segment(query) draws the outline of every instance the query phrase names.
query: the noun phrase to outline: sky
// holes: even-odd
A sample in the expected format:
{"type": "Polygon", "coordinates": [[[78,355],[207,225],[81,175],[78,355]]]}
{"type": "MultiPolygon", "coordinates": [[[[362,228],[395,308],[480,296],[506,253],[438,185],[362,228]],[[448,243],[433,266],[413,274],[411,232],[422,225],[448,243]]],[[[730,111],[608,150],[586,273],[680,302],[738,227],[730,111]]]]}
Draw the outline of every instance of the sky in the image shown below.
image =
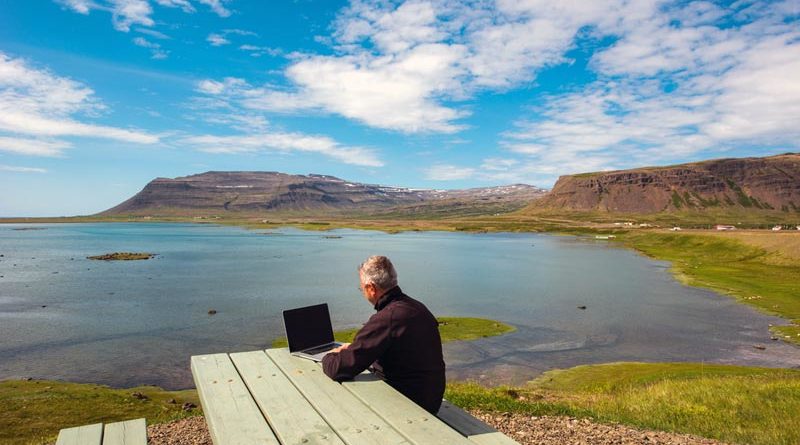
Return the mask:
{"type": "Polygon", "coordinates": [[[352,181],[417,188],[447,189],[525,183],[550,189],[560,175],[688,162],[723,157],[766,156],[800,149],[800,0],[731,2],[623,0],[568,1],[528,0],[313,1],[183,0],[0,0],[0,216],[49,216],[93,214],[111,207],[135,194],[155,177],[178,177],[210,171],[277,171],[295,174],[328,174],[352,181]]]}

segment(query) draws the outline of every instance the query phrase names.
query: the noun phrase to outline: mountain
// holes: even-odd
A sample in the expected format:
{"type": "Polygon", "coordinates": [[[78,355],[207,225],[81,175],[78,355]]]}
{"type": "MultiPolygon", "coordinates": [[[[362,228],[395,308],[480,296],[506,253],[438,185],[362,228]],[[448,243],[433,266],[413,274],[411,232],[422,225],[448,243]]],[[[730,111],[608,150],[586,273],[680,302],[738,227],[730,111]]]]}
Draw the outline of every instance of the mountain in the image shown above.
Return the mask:
{"type": "Polygon", "coordinates": [[[664,167],[649,167],[626,170],[569,175],[560,177],[550,193],[546,197],[531,204],[526,210],[563,210],[632,213],[650,213],[687,211],[728,210],[800,212],[800,153],[788,153],[771,157],[719,159],[664,167]]]}
{"type": "Polygon", "coordinates": [[[345,213],[349,214],[400,213],[412,214],[449,212],[454,214],[507,212],[519,209],[545,194],[545,190],[525,184],[460,190],[437,190],[415,189],[356,183],[325,175],[292,175],[275,172],[207,172],[201,174],[176,178],[157,178],[146,185],[142,191],[126,201],[100,214],[102,215],[198,215],[230,213],[251,214],[275,213],[310,214],[345,213]]]}

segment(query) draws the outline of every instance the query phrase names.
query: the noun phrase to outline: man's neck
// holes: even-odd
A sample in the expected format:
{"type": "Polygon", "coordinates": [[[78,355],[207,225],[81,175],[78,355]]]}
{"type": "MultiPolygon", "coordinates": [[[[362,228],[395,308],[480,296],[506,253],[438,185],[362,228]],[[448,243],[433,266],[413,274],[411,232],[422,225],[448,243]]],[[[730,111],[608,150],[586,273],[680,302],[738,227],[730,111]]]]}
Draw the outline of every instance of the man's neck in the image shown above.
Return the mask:
{"type": "Polygon", "coordinates": [[[395,286],[391,288],[382,292],[378,298],[377,296],[374,306],[375,310],[379,310],[387,304],[384,300],[392,296],[390,295],[400,291],[399,286],[395,286]]]}

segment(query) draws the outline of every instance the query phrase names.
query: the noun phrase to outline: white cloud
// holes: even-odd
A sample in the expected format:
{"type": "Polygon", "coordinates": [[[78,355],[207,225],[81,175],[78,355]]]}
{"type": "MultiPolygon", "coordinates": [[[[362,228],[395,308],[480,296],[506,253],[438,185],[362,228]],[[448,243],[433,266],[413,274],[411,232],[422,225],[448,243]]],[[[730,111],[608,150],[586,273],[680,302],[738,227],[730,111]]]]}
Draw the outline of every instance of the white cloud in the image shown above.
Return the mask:
{"type": "Polygon", "coordinates": [[[446,181],[454,180],[475,179],[473,178],[477,171],[475,168],[454,166],[455,165],[440,164],[424,169],[424,174],[427,180],[446,181]]]}
{"type": "Polygon", "coordinates": [[[196,12],[196,10],[189,0],[156,0],[156,4],[157,3],[162,6],[174,8],[179,8],[183,11],[187,13],[192,13],[196,12]]]}
{"type": "Polygon", "coordinates": [[[142,37],[136,37],[133,39],[133,43],[138,46],[150,49],[151,51],[151,57],[154,59],[167,59],[169,52],[162,49],[160,44],[153,42],[149,41],[142,37]]]}
{"type": "Polygon", "coordinates": [[[246,30],[241,29],[237,29],[233,28],[235,29],[227,29],[223,30],[223,33],[227,35],[230,34],[238,35],[243,36],[258,36],[258,34],[254,32],[246,30]]]}
{"type": "Polygon", "coordinates": [[[505,171],[515,167],[520,162],[515,159],[493,158],[488,158],[483,160],[481,168],[488,171],[505,171]]]}
{"type": "Polygon", "coordinates": [[[127,32],[130,30],[131,25],[153,26],[155,23],[151,17],[153,11],[148,1],[144,0],[112,0],[112,22],[116,30],[127,32]]]}
{"type": "Polygon", "coordinates": [[[28,167],[14,166],[4,165],[0,165],[0,171],[16,172],[23,173],[47,173],[47,170],[43,168],[28,167]]]}
{"type": "Polygon", "coordinates": [[[221,81],[210,80],[210,79],[203,80],[197,83],[197,91],[204,94],[214,95],[229,94],[235,94],[242,89],[246,89],[250,86],[242,79],[229,77],[224,79],[221,81]]]}
{"type": "MultiPolygon", "coordinates": [[[[239,29],[225,29],[220,32],[214,33],[209,34],[206,39],[212,46],[220,46],[227,45],[233,42],[229,38],[230,35],[247,36],[258,36],[255,32],[239,29]]],[[[245,46],[253,46],[251,45],[242,45],[245,46]]],[[[258,49],[258,48],[259,47],[252,47],[258,49]]]]}
{"type": "Polygon", "coordinates": [[[231,154],[260,152],[265,151],[314,153],[321,154],[347,164],[369,167],[380,167],[384,165],[372,150],[367,148],[354,146],[345,146],[326,136],[308,135],[300,133],[274,132],[266,132],[243,135],[227,136],[206,135],[187,137],[180,142],[205,152],[231,154]]]}
{"type": "Polygon", "coordinates": [[[63,4],[76,12],[86,15],[89,14],[90,10],[94,7],[92,0],[63,0],[63,4]]]}
{"type": "Polygon", "coordinates": [[[81,122],[79,116],[94,116],[103,111],[104,106],[93,97],[93,91],[85,85],[67,78],[57,76],[46,70],[33,68],[23,61],[0,53],[0,150],[22,154],[45,156],[57,156],[72,144],[54,137],[85,137],[105,139],[142,144],[153,144],[159,141],[158,136],[141,131],[81,122]]]}
{"type": "Polygon", "coordinates": [[[0,136],[0,151],[11,152],[11,153],[35,156],[55,157],[61,155],[64,149],[68,148],[72,145],[64,141],[40,139],[33,139],[21,137],[14,137],[0,136]]]}
{"type": "Polygon", "coordinates": [[[254,45],[247,44],[239,45],[239,50],[248,52],[251,56],[256,57],[260,57],[266,55],[274,57],[279,56],[284,53],[281,49],[254,45]]]}
{"type": "Polygon", "coordinates": [[[209,6],[210,9],[220,17],[228,17],[233,13],[225,7],[224,4],[227,0],[198,0],[199,3],[209,6]]]}
{"type": "Polygon", "coordinates": [[[159,44],[153,43],[141,37],[137,37],[133,39],[133,41],[135,45],[147,48],[159,48],[160,46],[159,44]]]}
{"type": "MultiPolygon", "coordinates": [[[[108,12],[112,15],[112,24],[117,31],[129,32],[132,26],[137,25],[148,27],[152,27],[156,24],[152,17],[154,11],[150,0],[53,0],[80,14],[88,15],[93,9],[108,12]]],[[[154,0],[157,5],[170,8],[179,8],[186,13],[195,13],[196,9],[191,0],[154,0]]],[[[208,6],[211,11],[221,17],[228,17],[233,13],[224,6],[226,0],[196,0],[197,3],[208,6]]]]}
{"type": "Polygon", "coordinates": [[[158,31],[152,29],[139,27],[135,29],[135,31],[149,36],[157,39],[164,40],[169,40],[170,36],[158,31]]]}
{"type": "Polygon", "coordinates": [[[622,18],[617,41],[607,49],[595,52],[591,64],[599,73],[598,80],[578,90],[553,96],[533,111],[536,118],[519,120],[517,129],[506,134],[505,149],[528,157],[526,162],[559,168],[561,173],[622,168],[659,163],[679,162],[701,153],[706,157],[742,145],[767,153],[800,146],[800,47],[800,31],[772,8],[764,9],[748,23],[733,28],[712,26],[709,22],[734,13],[710,4],[694,3],[649,15],[622,18]]]}
{"type": "Polygon", "coordinates": [[[226,45],[231,43],[230,41],[220,34],[212,33],[207,36],[206,40],[213,46],[221,46],[226,45]]]}
{"type": "Polygon", "coordinates": [[[221,81],[206,79],[197,83],[196,91],[202,95],[194,99],[190,105],[195,117],[207,123],[232,129],[240,133],[233,135],[205,135],[186,137],[178,142],[204,152],[232,154],[268,152],[295,153],[316,153],[343,163],[367,167],[380,167],[384,165],[375,150],[366,147],[345,145],[326,136],[300,133],[273,129],[261,112],[243,107],[236,101],[251,92],[252,86],[240,78],[226,78],[221,81]]]}
{"type": "Polygon", "coordinates": [[[258,109],[280,112],[318,110],[338,114],[374,127],[411,133],[422,132],[455,133],[467,127],[458,121],[471,113],[457,104],[484,90],[505,90],[534,80],[538,71],[566,61],[564,53],[575,45],[575,39],[584,33],[583,29],[600,23],[613,25],[612,14],[630,14],[637,16],[648,7],[628,4],[622,0],[611,0],[586,3],[522,1],[490,3],[481,1],[454,2],[449,0],[409,1],[396,5],[390,2],[354,0],[336,19],[333,40],[335,55],[299,54],[285,72],[291,89],[260,88],[251,90],[244,104],[258,109]]]}

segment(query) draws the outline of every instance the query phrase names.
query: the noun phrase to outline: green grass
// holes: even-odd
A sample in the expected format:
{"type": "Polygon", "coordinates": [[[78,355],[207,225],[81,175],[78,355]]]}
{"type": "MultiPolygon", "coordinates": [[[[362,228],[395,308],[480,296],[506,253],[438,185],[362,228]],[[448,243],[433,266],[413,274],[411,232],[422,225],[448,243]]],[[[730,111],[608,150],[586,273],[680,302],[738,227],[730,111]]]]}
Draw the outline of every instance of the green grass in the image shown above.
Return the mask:
{"type": "MultiPolygon", "coordinates": [[[[463,317],[437,317],[439,324],[439,330],[442,341],[446,342],[460,340],[471,340],[500,335],[514,331],[514,327],[501,322],[487,319],[463,317]]],[[[358,332],[358,327],[334,332],[334,336],[337,341],[350,343],[358,332]]],[[[272,348],[283,347],[287,347],[288,343],[285,337],[281,337],[272,341],[272,348]]]]}
{"type": "Polygon", "coordinates": [[[760,444],[800,444],[800,399],[800,371],[796,370],[741,367],[690,363],[617,363],[603,365],[581,366],[567,370],[549,372],[524,387],[516,388],[505,387],[485,388],[473,383],[454,383],[449,385],[445,397],[461,407],[492,411],[517,412],[535,415],[566,415],[591,418],[601,422],[617,422],[643,428],[692,434],[735,443],[760,444]]]}
{"type": "Polygon", "coordinates": [[[626,234],[621,242],[654,258],[671,261],[673,272],[679,280],[689,285],[703,287],[733,296],[742,302],[756,307],[765,312],[778,315],[793,320],[794,325],[783,327],[774,327],[773,332],[784,340],[800,344],[800,263],[773,261],[771,253],[759,247],[747,245],[737,240],[704,235],[647,232],[626,234]]]}
{"type": "Polygon", "coordinates": [[[196,390],[176,391],[165,391],[159,388],[150,386],[127,389],[112,389],[102,385],[69,383],[54,381],[31,381],[9,380],[0,382],[0,443],[11,445],[24,445],[54,442],[59,430],[64,428],[101,422],[110,422],[145,417],[149,425],[201,414],[196,390]],[[183,411],[182,406],[187,401],[199,406],[190,412],[183,411]],[[135,391],[147,395],[147,400],[140,400],[132,396],[135,391]],[[167,403],[171,399],[175,399],[175,404],[167,403]]]}
{"type": "Polygon", "coordinates": [[[92,256],[88,256],[87,258],[92,260],[113,261],[124,261],[141,260],[145,260],[153,258],[156,255],[151,253],[135,252],[115,252],[100,255],[92,256]]]}

